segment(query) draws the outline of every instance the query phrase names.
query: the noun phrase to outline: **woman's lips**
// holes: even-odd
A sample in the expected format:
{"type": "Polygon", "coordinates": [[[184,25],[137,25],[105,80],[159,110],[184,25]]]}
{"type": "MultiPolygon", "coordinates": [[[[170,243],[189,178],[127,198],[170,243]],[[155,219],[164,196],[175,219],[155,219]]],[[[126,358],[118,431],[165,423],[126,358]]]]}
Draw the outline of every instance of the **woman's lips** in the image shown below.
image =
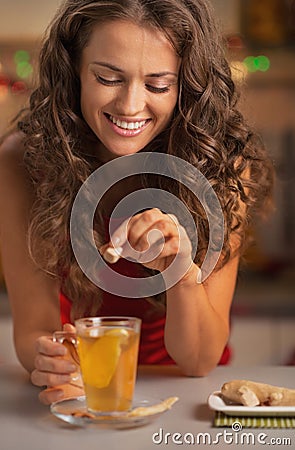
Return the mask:
{"type": "Polygon", "coordinates": [[[123,120],[119,119],[114,116],[107,114],[105,114],[105,118],[106,117],[109,124],[113,131],[121,136],[128,137],[132,137],[136,136],[142,132],[148,126],[151,121],[151,119],[141,120],[133,120],[135,121],[127,120],[123,120]]]}

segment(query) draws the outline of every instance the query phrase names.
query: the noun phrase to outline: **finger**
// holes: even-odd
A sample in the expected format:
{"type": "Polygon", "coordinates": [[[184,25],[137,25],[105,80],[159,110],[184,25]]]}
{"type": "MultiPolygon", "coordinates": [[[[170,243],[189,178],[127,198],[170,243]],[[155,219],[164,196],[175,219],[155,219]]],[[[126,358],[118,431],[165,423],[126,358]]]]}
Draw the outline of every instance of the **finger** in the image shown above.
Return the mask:
{"type": "Polygon", "coordinates": [[[153,208],[140,213],[135,215],[127,219],[112,233],[111,240],[112,246],[115,247],[124,246],[129,240],[129,232],[139,220],[142,221],[142,224],[146,223],[145,229],[147,228],[153,223],[157,221],[164,214],[157,208],[153,208]]]}
{"type": "Polygon", "coordinates": [[[103,245],[98,248],[99,251],[102,256],[106,250],[110,245],[110,243],[107,243],[103,245]]]}
{"type": "Polygon", "coordinates": [[[178,226],[179,224],[178,218],[173,214],[168,213],[167,216],[169,216],[172,221],[178,226]]]}
{"type": "Polygon", "coordinates": [[[159,246],[163,246],[166,241],[172,239],[170,238],[175,238],[179,239],[179,232],[178,228],[175,223],[166,217],[165,217],[150,225],[150,227],[145,229],[141,229],[139,223],[135,225],[134,229],[130,230],[130,240],[134,239],[131,243],[136,250],[141,252],[145,252],[149,248],[154,245],[159,246]]]}
{"type": "Polygon", "coordinates": [[[172,220],[165,215],[161,214],[157,221],[154,221],[155,216],[147,213],[136,220],[131,222],[130,225],[128,237],[128,244],[125,244],[121,253],[124,258],[131,258],[136,261],[145,261],[146,257],[150,260],[156,258],[159,254],[165,242],[165,240],[174,235],[177,236],[177,228],[172,220]],[[151,251],[153,256],[151,258],[151,251]]]}
{"type": "Polygon", "coordinates": [[[116,237],[116,235],[111,237],[110,243],[104,245],[99,248],[99,251],[107,263],[113,264],[117,262],[120,258],[122,256],[126,258],[130,258],[136,261],[140,256],[129,243],[128,230],[130,228],[132,229],[133,224],[136,222],[136,218],[130,218],[123,222],[121,226],[121,230],[116,230],[116,233],[120,233],[120,238],[116,237]],[[124,247],[116,245],[118,242],[118,238],[124,247]]]}
{"type": "Polygon", "coordinates": [[[171,229],[171,236],[166,237],[164,245],[161,242],[153,244],[148,251],[144,252],[138,262],[139,262],[148,267],[155,268],[161,272],[170,265],[177,255],[177,265],[174,264],[174,269],[178,271],[179,264],[184,267],[192,262],[192,258],[191,254],[192,250],[192,246],[185,229],[182,226],[178,225],[176,235],[173,235],[173,226],[171,229]]]}
{"type": "Polygon", "coordinates": [[[65,348],[62,344],[57,342],[53,342],[52,337],[48,336],[40,336],[36,341],[36,346],[35,344],[36,352],[38,353],[50,356],[65,356],[66,352],[65,348]]]}
{"type": "Polygon", "coordinates": [[[154,229],[156,230],[160,230],[160,227],[156,226],[163,221],[170,221],[170,220],[167,214],[163,214],[160,210],[156,209],[151,209],[144,212],[134,217],[132,221],[130,221],[129,228],[129,232],[128,236],[130,245],[134,248],[138,249],[138,241],[143,237],[145,240],[141,242],[144,244],[144,248],[139,248],[139,250],[143,250],[147,247],[152,243],[156,242],[160,238],[158,233],[154,239],[150,235],[150,239],[146,238],[147,233],[151,233],[154,229]]]}
{"type": "Polygon", "coordinates": [[[65,398],[72,397],[77,397],[83,395],[85,395],[85,392],[83,386],[77,386],[76,384],[70,383],[68,383],[58,387],[62,389],[65,398]]]}
{"type": "Polygon", "coordinates": [[[41,391],[38,396],[41,403],[45,405],[49,405],[64,398],[64,393],[62,389],[58,388],[48,388],[41,391]]]}
{"type": "Polygon", "coordinates": [[[37,354],[35,358],[35,368],[43,372],[52,372],[62,374],[68,374],[72,373],[77,370],[76,365],[72,363],[69,359],[57,357],[52,357],[41,354],[37,354]]]}
{"type": "Polygon", "coordinates": [[[63,330],[67,332],[74,333],[76,332],[76,330],[75,326],[71,325],[73,324],[67,323],[63,325],[63,330]]]}
{"type": "Polygon", "coordinates": [[[31,373],[31,382],[36,386],[42,387],[43,386],[57,386],[63,384],[72,382],[71,381],[71,376],[69,375],[52,373],[40,371],[36,369],[31,373]]]}
{"type": "Polygon", "coordinates": [[[80,387],[75,386],[69,383],[63,384],[56,387],[49,387],[40,392],[39,396],[39,400],[44,404],[48,405],[55,402],[66,398],[77,397],[85,394],[84,389],[80,387]]]}
{"type": "Polygon", "coordinates": [[[147,210],[128,219],[126,219],[114,233],[110,243],[105,245],[100,248],[100,252],[102,253],[105,260],[110,263],[114,263],[118,261],[121,256],[137,261],[144,262],[148,262],[155,259],[160,253],[166,239],[178,235],[178,230],[179,224],[175,215],[169,214],[164,214],[157,208],[147,210]],[[111,246],[119,243],[124,247],[114,247],[111,246]]]}

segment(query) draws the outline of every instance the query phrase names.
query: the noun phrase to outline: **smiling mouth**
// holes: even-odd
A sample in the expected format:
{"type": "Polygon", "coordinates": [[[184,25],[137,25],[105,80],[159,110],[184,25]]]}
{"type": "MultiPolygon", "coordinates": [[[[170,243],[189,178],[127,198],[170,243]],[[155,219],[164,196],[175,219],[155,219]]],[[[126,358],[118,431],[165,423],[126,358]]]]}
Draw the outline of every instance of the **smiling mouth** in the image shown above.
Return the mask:
{"type": "Polygon", "coordinates": [[[147,123],[151,121],[151,119],[142,120],[138,121],[127,121],[121,120],[111,115],[107,114],[105,114],[108,119],[109,120],[115,125],[119,128],[123,130],[139,130],[144,127],[147,123]]]}

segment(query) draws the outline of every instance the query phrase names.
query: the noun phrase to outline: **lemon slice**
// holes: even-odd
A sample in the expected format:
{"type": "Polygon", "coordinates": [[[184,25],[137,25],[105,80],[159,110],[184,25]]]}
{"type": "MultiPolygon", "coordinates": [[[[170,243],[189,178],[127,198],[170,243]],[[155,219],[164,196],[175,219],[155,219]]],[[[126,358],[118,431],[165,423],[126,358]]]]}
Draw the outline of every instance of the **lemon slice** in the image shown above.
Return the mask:
{"type": "Polygon", "coordinates": [[[109,330],[104,334],[107,336],[119,337],[120,341],[121,350],[125,349],[128,345],[130,333],[125,329],[121,328],[114,328],[109,330]]]}
{"type": "Polygon", "coordinates": [[[79,346],[80,353],[81,367],[83,375],[83,380],[85,384],[98,388],[103,388],[108,386],[115,372],[121,353],[122,338],[128,338],[128,331],[121,329],[113,329],[108,331],[103,335],[90,344],[82,341],[79,346]]]}
{"type": "Polygon", "coordinates": [[[114,336],[118,337],[123,338],[123,339],[128,337],[129,335],[128,331],[126,329],[120,328],[114,328],[107,331],[106,330],[105,336],[114,336]]]}
{"type": "Polygon", "coordinates": [[[112,336],[117,336],[121,337],[128,336],[129,334],[129,333],[126,329],[122,328],[114,328],[105,332],[105,335],[112,336]]]}

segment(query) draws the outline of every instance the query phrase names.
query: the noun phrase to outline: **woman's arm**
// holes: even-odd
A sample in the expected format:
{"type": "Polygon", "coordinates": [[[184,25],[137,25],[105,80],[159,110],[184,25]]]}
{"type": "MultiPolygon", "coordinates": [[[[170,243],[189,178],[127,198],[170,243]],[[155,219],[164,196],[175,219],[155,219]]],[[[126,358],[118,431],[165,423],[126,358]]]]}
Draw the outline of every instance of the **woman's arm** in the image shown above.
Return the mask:
{"type": "Polygon", "coordinates": [[[218,363],[228,339],[229,335],[229,314],[236,282],[238,266],[238,256],[228,262],[221,270],[213,272],[203,284],[196,284],[198,268],[194,265],[185,278],[167,291],[167,311],[165,333],[165,345],[170,355],[186,375],[201,376],[208,374],[218,363]]]}
{"type": "Polygon", "coordinates": [[[15,135],[8,138],[1,147],[0,156],[0,223],[1,255],[6,285],[11,305],[14,327],[14,335],[16,351],[20,361],[27,370],[32,371],[34,364],[34,341],[39,334],[49,334],[55,329],[61,327],[58,312],[58,287],[56,282],[43,274],[35,265],[29,255],[27,243],[27,233],[28,219],[33,197],[33,193],[23,165],[23,148],[20,135],[15,135]]]}
{"type": "Polygon", "coordinates": [[[37,268],[29,255],[27,241],[27,233],[28,219],[33,197],[32,187],[27,177],[23,162],[24,151],[20,133],[8,138],[2,145],[0,149],[0,242],[1,256],[5,280],[13,317],[14,338],[16,353],[23,367],[31,373],[33,371],[32,380],[37,386],[48,385],[56,385],[69,380],[69,369],[64,361],[51,357],[64,354],[64,347],[45,336],[51,336],[52,332],[61,328],[59,300],[59,283],[37,268]]]}
{"type": "MultiPolygon", "coordinates": [[[[238,257],[234,257],[220,270],[216,270],[201,284],[196,283],[200,269],[191,260],[191,243],[185,230],[177,221],[176,217],[163,213],[157,209],[152,209],[136,215],[124,222],[113,234],[112,241],[122,248],[120,250],[123,257],[130,256],[147,267],[161,272],[167,287],[167,305],[165,335],[165,344],[168,352],[185,374],[193,376],[201,376],[206,374],[217,365],[227,342],[229,334],[229,314],[236,282],[238,266],[238,257]],[[170,283],[166,270],[173,261],[174,267],[170,283]],[[164,242],[158,245],[159,233],[152,233],[153,229],[159,231],[164,238],[164,242]],[[149,253],[145,253],[145,262],[142,258],[143,252],[149,248],[149,253]],[[180,280],[173,286],[173,278],[180,280]],[[142,253],[137,255],[133,250],[142,253]],[[130,246],[126,245],[128,239],[130,246]]],[[[101,253],[105,253],[109,243],[100,249],[101,253]]]]}

